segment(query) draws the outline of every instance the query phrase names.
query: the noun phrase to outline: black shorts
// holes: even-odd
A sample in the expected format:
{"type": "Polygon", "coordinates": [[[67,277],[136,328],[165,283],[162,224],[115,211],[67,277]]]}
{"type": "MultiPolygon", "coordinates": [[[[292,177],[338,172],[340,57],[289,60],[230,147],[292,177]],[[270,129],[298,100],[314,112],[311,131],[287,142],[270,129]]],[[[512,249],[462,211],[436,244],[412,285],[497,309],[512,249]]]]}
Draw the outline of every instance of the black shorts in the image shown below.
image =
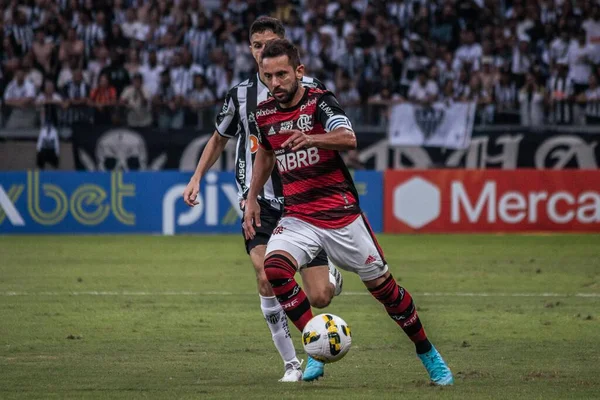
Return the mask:
{"type": "MultiPolygon", "coordinates": [[[[282,215],[282,211],[275,209],[266,202],[260,201],[261,215],[261,227],[255,227],[256,234],[253,239],[247,240],[244,235],[246,252],[249,254],[254,247],[261,245],[267,245],[270,237],[278,222],[282,215]]],[[[312,261],[307,264],[307,267],[320,266],[327,265],[328,263],[327,255],[323,249],[312,261]]],[[[242,228],[242,236],[244,232],[242,228]]]]}

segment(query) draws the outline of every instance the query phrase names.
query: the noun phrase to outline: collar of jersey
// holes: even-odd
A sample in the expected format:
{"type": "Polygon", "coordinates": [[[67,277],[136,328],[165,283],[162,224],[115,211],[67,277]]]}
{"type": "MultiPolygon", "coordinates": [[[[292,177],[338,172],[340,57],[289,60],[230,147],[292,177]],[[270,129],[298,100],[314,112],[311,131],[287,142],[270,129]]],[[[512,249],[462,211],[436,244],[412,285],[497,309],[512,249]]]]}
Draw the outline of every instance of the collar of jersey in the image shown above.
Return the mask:
{"type": "MultiPolygon", "coordinates": [[[[268,86],[264,83],[260,77],[259,73],[257,71],[256,76],[256,78],[259,86],[262,85],[268,92],[268,86]]],[[[271,95],[269,91],[269,96],[271,95]]]]}

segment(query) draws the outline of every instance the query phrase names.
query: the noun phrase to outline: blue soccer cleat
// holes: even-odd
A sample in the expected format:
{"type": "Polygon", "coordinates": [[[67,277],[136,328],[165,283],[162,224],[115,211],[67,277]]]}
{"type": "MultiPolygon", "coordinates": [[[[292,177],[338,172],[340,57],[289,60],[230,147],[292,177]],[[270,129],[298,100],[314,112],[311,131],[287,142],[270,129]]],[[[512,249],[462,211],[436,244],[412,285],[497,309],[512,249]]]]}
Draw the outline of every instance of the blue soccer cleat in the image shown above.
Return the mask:
{"type": "Polygon", "coordinates": [[[431,350],[423,354],[417,354],[427,371],[432,382],[436,385],[444,386],[447,385],[452,385],[454,382],[452,374],[449,368],[433,344],[431,350]]]}
{"type": "Polygon", "coordinates": [[[303,381],[313,381],[318,379],[324,375],[324,363],[321,362],[309,356],[308,357],[308,361],[305,369],[303,375],[303,381]]]}

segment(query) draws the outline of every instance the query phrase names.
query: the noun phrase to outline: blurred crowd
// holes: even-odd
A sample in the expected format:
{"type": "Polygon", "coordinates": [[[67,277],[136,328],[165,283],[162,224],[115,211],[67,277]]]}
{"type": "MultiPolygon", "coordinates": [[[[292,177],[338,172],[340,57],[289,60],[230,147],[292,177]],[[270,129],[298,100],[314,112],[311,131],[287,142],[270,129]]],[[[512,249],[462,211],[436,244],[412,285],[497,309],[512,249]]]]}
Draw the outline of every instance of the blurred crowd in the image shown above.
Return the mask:
{"type": "Polygon", "coordinates": [[[473,101],[478,104],[478,124],[600,124],[600,0],[398,0],[394,1],[344,0],[249,1],[229,0],[0,0],[0,33],[2,40],[0,79],[3,126],[16,128],[38,123],[43,127],[80,123],[126,123],[132,127],[157,126],[161,128],[211,127],[214,110],[230,88],[255,73],[255,64],[249,49],[248,27],[259,15],[270,15],[283,21],[289,38],[298,45],[308,74],[322,80],[359,123],[384,124],[389,104],[406,101],[423,104],[438,102],[473,101]]]}

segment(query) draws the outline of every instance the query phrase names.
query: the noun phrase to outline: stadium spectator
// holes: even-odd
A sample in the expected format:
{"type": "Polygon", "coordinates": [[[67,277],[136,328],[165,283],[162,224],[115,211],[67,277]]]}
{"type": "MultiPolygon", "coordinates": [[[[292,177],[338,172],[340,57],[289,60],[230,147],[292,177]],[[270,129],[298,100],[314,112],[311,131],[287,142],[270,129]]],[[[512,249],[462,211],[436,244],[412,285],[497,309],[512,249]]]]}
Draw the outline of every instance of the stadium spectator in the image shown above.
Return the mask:
{"type": "Polygon", "coordinates": [[[77,33],[75,27],[69,27],[66,36],[60,45],[58,58],[60,63],[65,63],[74,57],[78,58],[82,58],[84,54],[84,44],[82,40],[77,37],[77,33]]]}
{"type": "MultiPolygon", "coordinates": [[[[72,56],[63,66],[60,70],[58,75],[57,82],[57,87],[63,87],[69,82],[73,79],[73,71],[81,69],[82,59],[77,56],[72,56]]],[[[85,76],[88,83],[90,82],[89,75],[90,75],[86,70],[85,76]]]]}
{"type": "Polygon", "coordinates": [[[119,54],[126,54],[131,45],[132,41],[125,37],[123,34],[120,26],[116,24],[112,25],[112,26],[106,41],[107,46],[112,49],[119,54]]]}
{"type": "Polygon", "coordinates": [[[90,57],[94,48],[105,40],[106,35],[103,27],[92,21],[91,11],[84,11],[79,13],[79,22],[77,25],[77,31],[78,35],[82,40],[84,44],[84,52],[86,57],[90,57]]]}
{"type": "Polygon", "coordinates": [[[514,45],[512,56],[511,70],[512,74],[512,79],[517,87],[521,87],[525,81],[525,75],[531,68],[533,64],[533,58],[529,44],[531,39],[528,35],[522,34],[518,39],[518,44],[514,45]]]}
{"type": "Polygon", "coordinates": [[[509,124],[518,123],[519,117],[517,112],[518,92],[518,88],[514,80],[512,80],[508,69],[503,69],[500,74],[500,78],[494,88],[494,93],[493,93],[495,108],[495,122],[501,124],[509,124]]]}
{"type": "Polygon", "coordinates": [[[13,12],[13,16],[14,24],[8,28],[8,35],[16,46],[17,54],[22,55],[27,53],[31,49],[34,39],[34,33],[31,25],[27,23],[27,18],[24,12],[14,7],[13,12]]]}
{"type": "Polygon", "coordinates": [[[4,93],[4,104],[9,108],[5,111],[10,114],[6,124],[6,128],[28,128],[34,126],[35,115],[35,111],[32,107],[36,96],[36,90],[34,84],[25,79],[25,70],[19,66],[15,72],[13,80],[9,83],[4,93]]]}
{"type": "Polygon", "coordinates": [[[94,118],[95,122],[102,124],[110,123],[112,120],[112,111],[117,102],[117,92],[114,86],[111,85],[107,75],[102,74],[99,79],[97,87],[92,90],[90,94],[91,105],[95,108],[95,116],[94,118]]]}
{"type": "Polygon", "coordinates": [[[214,104],[216,100],[211,90],[207,87],[205,77],[201,74],[194,74],[194,88],[189,92],[185,98],[187,99],[187,105],[192,113],[196,120],[194,125],[199,129],[206,128],[213,124],[212,117],[212,113],[209,112],[209,107],[214,104]]]}
{"type": "MultiPolygon", "coordinates": [[[[207,68],[205,72],[206,79],[209,85],[213,90],[227,86],[227,70],[226,65],[227,61],[225,55],[223,51],[218,49],[214,49],[211,54],[211,64],[207,68]]],[[[217,96],[218,100],[222,98],[217,96]]]]}
{"type": "Polygon", "coordinates": [[[134,34],[130,39],[151,42],[159,44],[164,38],[168,31],[167,26],[161,23],[160,16],[158,11],[150,12],[150,17],[149,24],[145,24],[136,21],[135,26],[136,26],[136,30],[134,34]]]}
{"type": "Polygon", "coordinates": [[[520,119],[521,124],[525,126],[541,126],[544,122],[545,89],[544,89],[543,85],[539,85],[537,77],[532,73],[527,73],[525,84],[520,90],[518,95],[520,119]]]}
{"type": "Polygon", "coordinates": [[[586,44],[586,32],[582,29],[577,32],[576,36],[571,42],[568,49],[567,56],[569,67],[568,79],[573,82],[573,89],[576,96],[587,89],[589,77],[592,72],[592,64],[595,57],[594,52],[595,48],[590,44],[586,44]]]}
{"type": "Polygon", "coordinates": [[[5,36],[2,41],[2,50],[0,53],[0,59],[2,63],[2,68],[4,71],[9,73],[13,71],[18,67],[19,63],[19,57],[14,45],[10,37],[5,36]]]}
{"type": "Polygon", "coordinates": [[[35,88],[35,92],[38,93],[41,88],[44,81],[44,76],[41,71],[34,66],[34,55],[30,52],[22,58],[22,67],[24,71],[25,75],[25,79],[33,84],[35,88]]]}
{"type": "Polygon", "coordinates": [[[141,63],[138,50],[132,47],[127,54],[127,61],[124,66],[128,73],[131,80],[135,74],[140,73],[141,63]]]}
{"type": "Polygon", "coordinates": [[[114,0],[114,6],[112,12],[112,19],[111,23],[114,25],[121,26],[126,21],[127,13],[127,9],[125,5],[125,0],[114,0]]]}
{"type": "Polygon", "coordinates": [[[184,113],[180,106],[182,105],[182,97],[177,96],[172,85],[169,72],[166,70],[160,74],[160,82],[156,93],[152,101],[154,111],[157,113],[158,119],[158,126],[162,129],[178,129],[182,127],[184,123],[184,113]]]}
{"type": "Polygon", "coordinates": [[[596,125],[600,124],[600,88],[598,75],[594,74],[591,74],[589,80],[589,87],[577,97],[577,101],[585,105],[585,110],[586,124],[592,125],[596,125]]]}
{"type": "Polygon", "coordinates": [[[587,43],[593,47],[593,54],[596,56],[592,59],[594,63],[599,64],[600,62],[600,4],[597,4],[592,7],[591,15],[583,22],[582,26],[586,33],[586,39],[587,43]]]}
{"type": "Polygon", "coordinates": [[[120,98],[120,103],[126,107],[126,120],[129,127],[146,127],[152,124],[151,101],[151,96],[148,90],[143,85],[143,78],[141,74],[137,73],[132,76],[132,84],[125,88],[120,98]]]}
{"type": "Polygon", "coordinates": [[[346,105],[346,113],[351,120],[357,121],[361,120],[361,111],[359,106],[361,102],[360,95],[355,85],[346,72],[342,72],[336,81],[335,87],[334,91],[339,102],[346,105]]]}
{"type": "Polygon", "coordinates": [[[35,40],[32,45],[32,53],[34,57],[34,61],[45,75],[49,75],[53,74],[54,70],[54,64],[52,59],[54,50],[54,44],[46,39],[46,34],[42,28],[38,28],[35,34],[35,40]]]}
{"type": "Polygon", "coordinates": [[[171,81],[176,95],[180,96],[184,96],[194,88],[194,77],[195,75],[204,73],[203,69],[198,65],[193,63],[193,59],[191,54],[186,48],[173,56],[173,63],[170,70],[171,81]]]}
{"type": "Polygon", "coordinates": [[[95,59],[91,60],[87,65],[87,70],[90,84],[94,89],[97,85],[101,72],[104,68],[109,66],[110,62],[109,55],[109,50],[104,46],[98,46],[95,51],[95,59]]]}
{"type": "Polygon", "coordinates": [[[429,78],[426,70],[422,70],[418,72],[417,79],[413,81],[408,93],[408,99],[412,102],[424,105],[429,105],[437,100],[438,98],[439,89],[437,83],[429,78]]]}
{"type": "Polygon", "coordinates": [[[225,98],[227,94],[229,88],[233,87],[238,82],[234,80],[233,72],[230,68],[225,71],[225,78],[219,82],[217,86],[214,91],[217,99],[221,100],[225,98]]]}
{"type": "Polygon", "coordinates": [[[560,35],[553,40],[550,46],[550,57],[549,61],[551,66],[554,66],[559,60],[563,60],[567,59],[569,48],[570,43],[569,32],[564,28],[560,31],[560,35]]]}
{"type": "Polygon", "coordinates": [[[252,54],[248,45],[249,41],[248,32],[245,30],[241,30],[239,40],[236,44],[235,49],[235,56],[233,64],[234,79],[240,82],[251,77],[255,72],[255,62],[252,56],[252,54]]]}
{"type": "Polygon", "coordinates": [[[68,108],[65,113],[65,122],[70,125],[76,123],[90,122],[91,118],[89,110],[87,106],[89,103],[90,87],[85,81],[83,71],[80,69],[75,69],[72,73],[72,80],[63,87],[63,97],[68,108]]]}
{"type": "Polygon", "coordinates": [[[139,71],[143,78],[144,84],[150,94],[153,96],[157,93],[160,81],[160,77],[163,71],[164,71],[164,67],[158,64],[157,55],[155,51],[148,52],[148,60],[145,64],[140,67],[139,71]]]}
{"type": "Polygon", "coordinates": [[[454,87],[454,83],[452,80],[448,79],[445,83],[439,96],[439,101],[442,102],[448,106],[449,106],[454,102],[455,98],[454,93],[455,89],[454,87]]]}
{"type": "Polygon", "coordinates": [[[389,106],[404,100],[398,93],[392,93],[389,88],[382,88],[379,92],[374,95],[369,97],[368,104],[372,106],[370,118],[368,120],[369,123],[381,125],[386,124],[389,119],[389,106]]]}
{"type": "Polygon", "coordinates": [[[573,96],[574,90],[572,82],[568,77],[568,63],[564,58],[557,61],[557,67],[548,81],[547,95],[550,111],[550,118],[553,123],[558,124],[570,124],[573,120],[571,98],[573,96]]]}
{"type": "Polygon", "coordinates": [[[115,88],[117,93],[117,98],[121,94],[124,89],[131,81],[130,76],[128,70],[124,67],[125,61],[125,55],[117,52],[114,48],[113,53],[110,64],[105,67],[100,71],[100,75],[106,75],[109,80],[111,85],[115,88]]]}
{"type": "Polygon", "coordinates": [[[59,109],[64,106],[62,97],[56,92],[54,84],[49,78],[44,83],[44,91],[37,96],[35,103],[40,109],[40,116],[41,124],[37,145],[37,168],[44,169],[46,163],[51,164],[54,168],[58,168],[59,158],[59,147],[58,128],[59,109]]]}
{"type": "MultiPolygon", "coordinates": [[[[192,53],[193,62],[203,66],[208,58],[209,51],[211,47],[211,32],[208,25],[208,19],[205,13],[197,13],[196,22],[189,31],[185,33],[184,40],[184,44],[192,53]]],[[[246,48],[248,41],[244,42],[246,48]]]]}
{"type": "Polygon", "coordinates": [[[163,65],[169,67],[172,63],[172,59],[176,52],[180,50],[176,42],[174,34],[168,31],[160,41],[162,45],[158,51],[157,55],[159,63],[163,65]]]}
{"type": "Polygon", "coordinates": [[[480,44],[475,41],[475,33],[471,30],[466,30],[461,33],[461,39],[462,45],[456,50],[454,62],[454,69],[457,70],[464,67],[477,71],[479,68],[479,62],[482,55],[482,48],[480,44]]]}

